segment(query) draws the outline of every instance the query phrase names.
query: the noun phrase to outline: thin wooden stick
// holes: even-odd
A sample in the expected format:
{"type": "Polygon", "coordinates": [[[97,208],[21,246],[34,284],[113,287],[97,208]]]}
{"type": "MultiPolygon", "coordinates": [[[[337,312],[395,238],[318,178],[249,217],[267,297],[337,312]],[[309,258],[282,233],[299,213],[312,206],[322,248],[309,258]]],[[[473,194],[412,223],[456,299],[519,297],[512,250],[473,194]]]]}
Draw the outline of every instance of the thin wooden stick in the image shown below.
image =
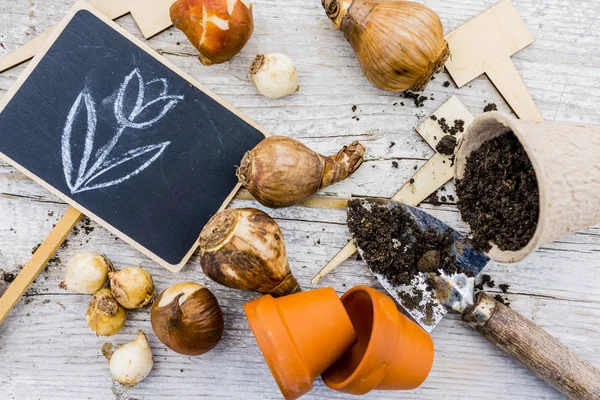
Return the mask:
{"type": "MultiPolygon", "coordinates": [[[[299,206],[311,208],[340,209],[346,209],[349,198],[344,198],[329,196],[316,195],[311,197],[300,203],[297,205],[299,206]]],[[[235,195],[234,200],[255,200],[253,196],[245,189],[242,189],[235,195]]]]}
{"type": "Polygon", "coordinates": [[[5,292],[0,299],[0,325],[2,323],[27,289],[45,266],[49,260],[55,253],[80,219],[82,215],[79,211],[72,207],[69,207],[65,214],[56,225],[44,241],[35,252],[32,257],[5,292]]]}

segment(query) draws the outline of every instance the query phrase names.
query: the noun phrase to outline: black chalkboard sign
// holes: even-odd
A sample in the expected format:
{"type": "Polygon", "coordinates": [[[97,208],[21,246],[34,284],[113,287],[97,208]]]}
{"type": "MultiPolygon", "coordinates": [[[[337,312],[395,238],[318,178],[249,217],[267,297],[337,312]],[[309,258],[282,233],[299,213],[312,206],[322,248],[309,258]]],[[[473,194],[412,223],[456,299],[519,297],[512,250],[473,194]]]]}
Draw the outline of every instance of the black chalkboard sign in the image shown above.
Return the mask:
{"type": "Polygon", "coordinates": [[[87,6],[79,4],[59,27],[42,55],[38,55],[0,104],[0,155],[76,207],[172,270],[183,265],[194,251],[200,232],[207,221],[230,197],[237,184],[234,168],[245,153],[265,137],[258,127],[151,50],[116,25],[87,6]]]}

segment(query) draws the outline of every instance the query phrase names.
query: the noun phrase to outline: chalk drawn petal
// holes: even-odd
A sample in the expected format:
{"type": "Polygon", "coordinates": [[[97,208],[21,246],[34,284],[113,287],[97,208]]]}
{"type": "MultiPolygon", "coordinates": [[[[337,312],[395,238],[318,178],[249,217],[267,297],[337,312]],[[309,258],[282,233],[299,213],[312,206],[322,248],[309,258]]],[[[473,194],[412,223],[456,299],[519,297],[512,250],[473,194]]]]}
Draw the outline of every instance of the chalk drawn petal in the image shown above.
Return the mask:
{"type": "Polygon", "coordinates": [[[163,118],[171,108],[178,104],[177,103],[183,99],[183,96],[164,96],[153,100],[144,105],[139,109],[137,114],[129,121],[131,121],[127,126],[138,129],[144,129],[151,126],[163,118]]]}
{"type": "Polygon", "coordinates": [[[80,179],[85,172],[92,151],[97,123],[96,107],[91,95],[85,88],[78,96],[72,106],[67,117],[63,131],[61,141],[61,154],[65,179],[68,186],[73,194],[81,184],[80,179]],[[74,125],[84,123],[86,128],[85,130],[84,147],[81,160],[77,161],[79,168],[76,176],[74,162],[77,158],[74,151],[78,146],[73,143],[80,139],[73,135],[74,125]]]}
{"type": "Polygon", "coordinates": [[[115,116],[119,124],[126,125],[138,114],[143,105],[145,94],[145,84],[138,68],[135,68],[130,74],[126,76],[118,91],[114,106],[114,110],[115,116]]]}
{"type": "Polygon", "coordinates": [[[77,192],[82,192],[114,186],[130,179],[142,172],[159,158],[171,142],[167,141],[159,144],[143,146],[127,152],[118,158],[109,161],[103,164],[101,169],[87,180],[84,186],[78,189],[77,192]]]}

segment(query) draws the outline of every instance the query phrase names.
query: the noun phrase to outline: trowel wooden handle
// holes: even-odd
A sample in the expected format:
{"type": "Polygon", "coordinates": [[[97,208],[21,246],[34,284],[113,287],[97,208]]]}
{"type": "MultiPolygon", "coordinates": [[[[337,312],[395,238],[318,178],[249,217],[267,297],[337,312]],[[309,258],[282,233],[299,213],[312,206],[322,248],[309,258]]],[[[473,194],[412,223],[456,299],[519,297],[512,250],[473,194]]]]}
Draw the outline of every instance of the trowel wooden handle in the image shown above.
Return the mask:
{"type": "Polygon", "coordinates": [[[528,319],[495,300],[491,296],[480,292],[477,296],[475,306],[465,312],[463,319],[496,346],[512,356],[566,396],[573,399],[600,399],[600,370],[582,359],[552,336],[528,319]]]}

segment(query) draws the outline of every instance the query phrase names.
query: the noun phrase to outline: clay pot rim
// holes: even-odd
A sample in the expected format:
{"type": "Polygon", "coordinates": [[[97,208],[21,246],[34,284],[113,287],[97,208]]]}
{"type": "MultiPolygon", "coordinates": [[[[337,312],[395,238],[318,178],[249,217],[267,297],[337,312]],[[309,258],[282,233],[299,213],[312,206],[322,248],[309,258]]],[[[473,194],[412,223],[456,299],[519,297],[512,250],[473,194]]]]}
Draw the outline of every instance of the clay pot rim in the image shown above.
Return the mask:
{"type": "Polygon", "coordinates": [[[353,372],[343,381],[333,381],[327,377],[327,371],[322,375],[323,379],[327,386],[334,390],[358,395],[365,394],[376,388],[384,378],[388,368],[393,360],[399,340],[400,332],[400,320],[398,315],[399,311],[391,314],[386,312],[377,300],[388,299],[396,309],[395,302],[382,293],[366,285],[358,285],[347,291],[341,298],[342,304],[351,295],[358,292],[366,293],[370,301],[373,313],[373,318],[369,342],[360,362],[353,372]],[[382,366],[381,371],[380,379],[374,379],[370,376],[372,372],[369,367],[374,363],[382,366]],[[365,377],[373,379],[369,388],[359,389],[360,385],[365,383],[365,377]],[[376,363],[372,360],[378,357],[379,354],[385,354],[385,361],[376,363]],[[389,341],[395,345],[393,349],[383,344],[389,341]],[[373,338],[383,335],[387,340],[373,340],[373,338]],[[390,330],[385,322],[394,325],[396,329],[390,330]],[[379,332],[379,334],[373,332],[379,332]]]}
{"type": "Polygon", "coordinates": [[[535,251],[541,245],[542,235],[545,229],[547,209],[543,205],[547,199],[546,187],[540,184],[543,178],[543,169],[529,143],[524,132],[517,119],[501,112],[495,111],[485,113],[476,117],[458,143],[455,159],[454,172],[455,180],[463,177],[466,166],[466,160],[469,155],[480,147],[484,142],[509,131],[513,132],[523,147],[531,162],[534,170],[538,186],[539,198],[539,214],[536,229],[530,241],[521,249],[514,251],[503,251],[497,245],[490,242],[492,247],[486,254],[495,261],[503,263],[514,263],[523,259],[535,251]],[[486,141],[475,145],[468,146],[470,138],[478,135],[487,135],[486,141]],[[495,130],[487,134],[491,129],[484,131],[485,124],[496,123],[495,130]]]}

